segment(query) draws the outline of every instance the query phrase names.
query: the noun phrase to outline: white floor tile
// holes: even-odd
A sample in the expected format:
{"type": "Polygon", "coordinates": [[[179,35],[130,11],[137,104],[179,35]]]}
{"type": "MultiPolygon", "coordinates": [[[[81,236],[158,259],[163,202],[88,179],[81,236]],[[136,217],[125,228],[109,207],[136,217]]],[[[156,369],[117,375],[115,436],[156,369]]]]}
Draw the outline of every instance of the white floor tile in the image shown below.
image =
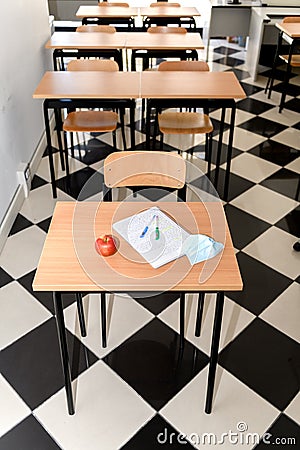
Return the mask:
{"type": "MultiPolygon", "coordinates": [[[[264,137],[241,128],[235,127],[233,141],[233,147],[243,151],[246,151],[258,145],[266,140],[266,138],[264,137]]],[[[223,135],[223,142],[228,145],[229,135],[229,130],[226,130],[223,135]]],[[[214,139],[218,140],[218,137],[214,137],[214,139]]]]}
{"type": "MultiPolygon", "coordinates": [[[[263,88],[264,89],[265,89],[267,81],[267,79],[265,76],[259,75],[258,75],[256,80],[254,82],[253,79],[251,77],[243,79],[243,83],[244,82],[248,84],[263,88]]],[[[279,82],[278,80],[274,80],[274,86],[278,84],[279,82]]]]}
{"type": "Polygon", "coordinates": [[[107,348],[103,348],[101,344],[100,299],[100,294],[90,294],[85,297],[83,301],[84,302],[85,316],[87,328],[87,338],[81,338],[78,319],[76,304],[73,304],[65,310],[65,319],[67,328],[79,337],[84,343],[88,347],[100,358],[107,354],[119,345],[138,330],[148,323],[154,316],[148,311],[128,296],[115,295],[111,294],[106,294],[107,310],[107,348]]]}
{"type": "Polygon", "coordinates": [[[73,383],[76,387],[75,415],[71,416],[67,413],[65,394],[64,388],[35,410],[35,415],[42,424],[64,450],[93,450],[98,449],[115,450],[128,440],[138,429],[151,419],[155,412],[143,399],[100,360],[84,373],[73,383]]]}
{"type": "Polygon", "coordinates": [[[279,133],[272,138],[275,141],[292,147],[298,150],[300,150],[300,130],[298,130],[293,128],[289,128],[279,133]]]}
{"type": "MultiPolygon", "coordinates": [[[[99,137],[99,140],[113,147],[113,142],[112,133],[105,133],[99,137]]],[[[136,145],[140,144],[146,140],[146,135],[137,131],[135,131],[135,141],[136,145]]],[[[117,148],[121,150],[123,150],[123,143],[122,138],[121,129],[117,129],[116,133],[117,143],[117,148]]],[[[128,150],[130,147],[130,128],[126,127],[125,128],[125,135],[127,147],[128,150]]]]}
{"type": "MultiPolygon", "coordinates": [[[[281,98],[281,93],[279,92],[273,91],[271,97],[272,98],[268,98],[268,95],[263,92],[265,91],[260,91],[250,96],[250,98],[252,98],[263,102],[266,103],[279,107],[280,102],[281,98]]],[[[293,97],[287,95],[286,98],[286,102],[292,99],[293,97]]]]}
{"type": "Polygon", "coordinates": [[[285,413],[300,425],[300,391],[290,404],[285,411],[285,413]]]}
{"type": "Polygon", "coordinates": [[[255,216],[272,224],[274,224],[297,206],[297,202],[262,186],[256,185],[251,188],[244,193],[232,200],[231,204],[255,216]]]}
{"type": "Polygon", "coordinates": [[[276,227],[272,227],[243,249],[244,252],[264,263],[285,275],[293,279],[299,276],[300,258],[300,253],[295,252],[292,248],[296,238],[284,231],[276,227]]]}
{"type": "Polygon", "coordinates": [[[299,324],[300,318],[300,309],[299,305],[300,295],[300,284],[296,283],[293,283],[262,313],[260,317],[292,338],[300,343],[300,328],[299,324]]]}
{"type": "Polygon", "coordinates": [[[51,217],[57,201],[74,201],[74,199],[62,191],[57,188],[57,198],[55,199],[52,198],[52,189],[50,183],[42,186],[31,191],[29,197],[25,199],[25,200],[20,211],[20,213],[33,223],[38,223],[45,219],[51,217]]]}
{"type": "Polygon", "coordinates": [[[51,317],[51,313],[45,309],[31,294],[18,283],[14,281],[5,286],[0,289],[0,298],[1,318],[2,316],[0,331],[0,350],[6,347],[25,334],[51,317]]]}
{"type": "Polygon", "coordinates": [[[284,109],[280,114],[279,111],[279,107],[275,107],[265,112],[261,114],[260,113],[260,117],[288,126],[291,126],[299,122],[299,113],[296,112],[288,109],[284,109]]]}
{"type": "Polygon", "coordinates": [[[299,157],[284,167],[286,168],[293,171],[298,173],[299,175],[300,173],[300,157],[299,157]]]}
{"type": "MultiPolygon", "coordinates": [[[[231,172],[256,183],[258,183],[281,168],[277,165],[251,154],[247,153],[243,153],[234,158],[231,163],[231,172]]],[[[226,169],[226,164],[224,164],[220,167],[226,169]]]]}
{"type": "Polygon", "coordinates": [[[32,226],[9,237],[6,242],[0,257],[0,264],[12,277],[17,279],[36,268],[41,254],[46,234],[46,233],[36,226],[32,226]]]}
{"type": "MultiPolygon", "coordinates": [[[[36,173],[42,178],[47,181],[51,180],[49,165],[49,161],[48,157],[44,157],[41,161],[36,173]]],[[[66,176],[66,172],[61,170],[61,167],[59,154],[58,152],[53,155],[54,162],[54,166],[56,177],[56,179],[62,178],[62,177],[66,176]]],[[[69,167],[70,173],[72,173],[77,171],[86,166],[82,163],[76,159],[72,158],[69,158],[69,167]]]]}
{"type": "Polygon", "coordinates": [[[30,415],[31,411],[30,409],[19,396],[16,392],[5,379],[1,374],[0,376],[0,396],[1,400],[0,405],[0,437],[4,435],[8,431],[19,423],[29,415],[30,415]]]}
{"type": "MultiPolygon", "coordinates": [[[[255,117],[255,115],[246,111],[237,108],[236,112],[235,121],[235,125],[238,125],[249,120],[254,117],[255,117]]],[[[220,121],[221,117],[221,109],[219,109],[215,111],[211,113],[210,112],[210,117],[220,121]]],[[[225,118],[225,122],[229,124],[231,120],[231,111],[228,109],[226,109],[225,118]]]]}
{"type": "MultiPolygon", "coordinates": [[[[204,304],[201,337],[194,337],[198,296],[189,294],[186,298],[185,329],[185,337],[197,347],[209,355],[210,353],[211,337],[213,325],[215,305],[215,294],[206,294],[204,304]]],[[[255,318],[255,316],[231,300],[227,298],[225,300],[222,327],[220,342],[220,349],[224,348],[231,341],[255,318]]],[[[171,305],[159,315],[159,318],[179,333],[179,300],[171,305]]]]}
{"type": "Polygon", "coordinates": [[[205,414],[204,407],[206,395],[207,369],[203,371],[196,377],[175,397],[161,410],[160,414],[178,430],[186,435],[187,439],[200,449],[210,449],[215,446],[208,442],[208,433],[212,433],[215,444],[227,450],[234,448],[252,449],[260,437],[280,413],[274,407],[226,371],[218,367],[216,379],[215,396],[211,415],[205,414]],[[243,445],[235,446],[230,442],[228,435],[222,438],[222,433],[231,433],[237,433],[237,438],[240,443],[247,433],[256,433],[249,445],[245,439],[243,445]]]}

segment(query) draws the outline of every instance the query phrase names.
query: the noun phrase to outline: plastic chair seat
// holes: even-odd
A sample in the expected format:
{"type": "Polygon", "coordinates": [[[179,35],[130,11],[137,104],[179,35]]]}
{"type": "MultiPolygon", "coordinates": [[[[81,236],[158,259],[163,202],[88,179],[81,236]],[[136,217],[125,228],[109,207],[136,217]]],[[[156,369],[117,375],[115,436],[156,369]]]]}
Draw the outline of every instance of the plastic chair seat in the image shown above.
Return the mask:
{"type": "Polygon", "coordinates": [[[76,111],[68,114],[64,122],[63,127],[64,131],[77,132],[105,132],[114,131],[117,126],[118,114],[112,111],[76,111]]]}
{"type": "Polygon", "coordinates": [[[166,112],[168,111],[162,113],[158,115],[158,120],[160,131],[165,134],[205,134],[209,133],[213,131],[213,126],[211,121],[208,115],[200,113],[192,112],[166,112]]]}

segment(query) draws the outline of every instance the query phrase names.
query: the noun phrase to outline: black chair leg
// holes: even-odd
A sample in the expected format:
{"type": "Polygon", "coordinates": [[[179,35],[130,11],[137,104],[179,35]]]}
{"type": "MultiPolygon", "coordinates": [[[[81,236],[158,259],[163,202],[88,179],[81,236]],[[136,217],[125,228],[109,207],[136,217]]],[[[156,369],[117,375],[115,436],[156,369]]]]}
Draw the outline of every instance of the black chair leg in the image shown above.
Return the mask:
{"type": "Polygon", "coordinates": [[[180,350],[182,350],[184,346],[184,337],[185,319],[185,293],[180,293],[180,350]]]}
{"type": "Polygon", "coordinates": [[[106,321],[106,295],[105,293],[101,293],[101,320],[102,338],[102,347],[105,348],[107,347],[107,340],[106,321]]]}
{"type": "Polygon", "coordinates": [[[76,293],[77,310],[78,312],[79,321],[81,333],[82,338],[87,336],[85,322],[83,305],[82,301],[82,297],[81,293],[76,293]]]}
{"type": "Polygon", "coordinates": [[[123,144],[123,148],[125,152],[127,149],[126,141],[125,130],[125,126],[124,119],[125,111],[126,110],[122,109],[120,111],[120,117],[121,129],[123,144]]]}
{"type": "Polygon", "coordinates": [[[203,313],[204,305],[205,294],[206,293],[203,292],[199,293],[198,300],[196,319],[195,334],[196,337],[199,337],[201,333],[201,329],[203,313]]]}
{"type": "Polygon", "coordinates": [[[113,146],[115,150],[116,152],[117,150],[117,146],[116,135],[116,131],[115,129],[112,133],[113,141],[113,146]]]}

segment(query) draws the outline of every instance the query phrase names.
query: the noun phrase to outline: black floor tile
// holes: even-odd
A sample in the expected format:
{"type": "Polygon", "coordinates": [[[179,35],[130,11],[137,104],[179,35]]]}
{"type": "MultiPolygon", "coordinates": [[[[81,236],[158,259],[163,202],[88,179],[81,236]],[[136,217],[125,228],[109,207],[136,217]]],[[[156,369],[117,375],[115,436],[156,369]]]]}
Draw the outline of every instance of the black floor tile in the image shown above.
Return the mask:
{"type": "Polygon", "coordinates": [[[219,59],[215,59],[214,62],[232,67],[238,66],[244,63],[245,62],[241,59],[236,58],[228,55],[219,59]]]}
{"type": "Polygon", "coordinates": [[[292,280],[286,277],[280,273],[272,269],[255,259],[241,252],[237,254],[237,258],[243,281],[243,291],[239,292],[231,292],[227,293],[228,297],[234,300],[239,304],[254,314],[258,315],[270,304],[291,284],[292,280]]]}
{"type": "Polygon", "coordinates": [[[224,207],[231,234],[231,236],[233,241],[234,247],[240,250],[261,234],[268,229],[271,225],[266,222],[259,219],[229,204],[224,207]]]}
{"type": "Polygon", "coordinates": [[[237,108],[248,112],[257,115],[261,114],[266,111],[274,107],[271,105],[255,99],[250,98],[246,98],[242,100],[241,100],[236,103],[237,108]]]}
{"type": "MultiPolygon", "coordinates": [[[[94,138],[79,144],[74,147],[74,157],[80,161],[87,165],[91,165],[96,163],[104,159],[111,153],[116,150],[112,147],[98,139],[94,138]]],[[[69,148],[69,154],[71,154],[71,150],[69,148]]]]}
{"type": "Polygon", "coordinates": [[[63,177],[56,181],[57,187],[79,201],[85,200],[91,196],[95,195],[101,191],[104,179],[103,175],[101,173],[97,172],[89,167],[87,167],[73,173],[68,177],[63,177]]]}
{"type": "Polygon", "coordinates": [[[19,232],[33,225],[33,223],[26,218],[21,214],[19,213],[17,216],[11,229],[9,235],[10,236],[19,232]]]}
{"type": "MultiPolygon", "coordinates": [[[[243,79],[249,78],[249,72],[242,70],[239,69],[239,67],[234,67],[229,70],[233,72],[234,72],[239,81],[245,80],[243,79]]],[[[248,86],[250,86],[249,84],[248,86]]]]}
{"type": "Polygon", "coordinates": [[[275,224],[278,227],[282,229],[299,238],[300,238],[300,208],[299,206],[296,208],[275,224]]]}
{"type": "Polygon", "coordinates": [[[31,190],[33,190],[46,184],[47,184],[47,181],[43,179],[37,175],[35,175],[32,180],[31,185],[31,190]]]}
{"type": "Polygon", "coordinates": [[[281,166],[284,166],[288,164],[298,157],[300,156],[300,151],[277,142],[271,139],[263,142],[257,146],[252,148],[249,152],[250,153],[260,157],[266,160],[281,166]]]}
{"type": "Polygon", "coordinates": [[[36,419],[31,415],[25,419],[15,427],[3,436],[0,440],[0,450],[59,450],[61,449],[53,440],[50,436],[36,419]]]}
{"type": "Polygon", "coordinates": [[[241,85],[247,95],[248,96],[252,95],[263,90],[264,89],[257,86],[252,85],[244,82],[241,82],[241,85]]]}
{"type": "Polygon", "coordinates": [[[239,127],[260,135],[261,135],[267,138],[270,138],[287,128],[286,126],[277,123],[261,117],[255,117],[239,125],[239,127]]]}
{"type": "Polygon", "coordinates": [[[36,224],[37,226],[47,233],[51,222],[52,217],[50,217],[36,224]]]}
{"type": "Polygon", "coordinates": [[[172,190],[170,191],[169,192],[168,188],[151,188],[143,189],[143,188],[138,191],[139,195],[141,195],[147,199],[147,200],[155,202],[160,200],[167,195],[169,195],[172,190]]]}
{"type": "MultiPolygon", "coordinates": [[[[33,291],[32,285],[35,273],[35,270],[18,279],[18,281],[24,288],[28,290],[30,294],[36,298],[45,307],[54,315],[55,312],[53,303],[52,292],[33,291]]],[[[67,293],[62,295],[63,301],[63,307],[66,308],[75,302],[75,294],[71,293],[69,294],[67,293]]]]}
{"type": "Polygon", "coordinates": [[[221,352],[219,360],[220,364],[240,380],[280,410],[284,410],[299,391],[300,363],[300,344],[290,338],[265,322],[257,318],[245,329],[221,352]]]}
{"type": "Polygon", "coordinates": [[[229,47],[223,46],[218,47],[214,48],[214,53],[226,55],[231,55],[238,52],[237,51],[237,50],[229,47]]]}
{"type": "Polygon", "coordinates": [[[13,279],[4,269],[0,267],[0,288],[1,288],[7,284],[13,281],[13,279]]]}
{"type": "MultiPolygon", "coordinates": [[[[213,118],[211,118],[211,121],[213,125],[213,131],[212,133],[214,137],[220,133],[220,127],[221,123],[220,121],[213,118]]],[[[223,129],[223,133],[224,132],[230,128],[230,125],[228,123],[224,123],[223,129]]]]}
{"type": "Polygon", "coordinates": [[[255,450],[260,450],[264,448],[270,448],[270,445],[274,445],[276,449],[282,450],[286,450],[286,448],[300,448],[300,426],[287,416],[282,413],[265,433],[259,444],[255,448],[255,450]]]}
{"type": "Polygon", "coordinates": [[[286,102],[285,103],[284,108],[294,111],[298,113],[299,113],[300,109],[300,99],[298,98],[294,98],[286,102]]]}
{"type": "MultiPolygon", "coordinates": [[[[30,407],[33,410],[64,386],[55,319],[52,318],[1,351],[0,356],[0,369],[3,375],[30,407]]],[[[73,379],[97,361],[97,357],[82,344],[77,338],[67,331],[67,338],[71,364],[73,379]]]]}
{"type": "MultiPolygon", "coordinates": [[[[285,76],[286,72],[284,68],[282,69],[278,68],[275,70],[275,74],[274,79],[277,80],[283,81],[285,78],[285,76]]],[[[262,75],[268,78],[272,75],[272,70],[270,69],[266,71],[261,73],[260,75],[262,75]]],[[[297,75],[292,73],[291,74],[291,78],[297,75]]]]}
{"type": "Polygon", "coordinates": [[[287,93],[285,94],[291,96],[296,97],[300,95],[300,86],[298,86],[294,84],[289,83],[286,85],[283,83],[279,83],[273,87],[273,90],[282,93],[283,91],[287,93]]]}
{"type": "MultiPolygon", "coordinates": [[[[230,201],[234,198],[240,195],[247,190],[254,186],[254,183],[231,172],[229,182],[229,190],[228,197],[227,201],[230,201]]],[[[219,171],[219,178],[218,182],[217,191],[221,199],[223,198],[224,189],[225,175],[225,170],[221,169],[219,171]]],[[[211,179],[214,185],[215,174],[215,170],[213,170],[211,174],[211,179]]]]}
{"type": "Polygon", "coordinates": [[[293,125],[293,128],[297,128],[296,129],[300,130],[300,122],[298,122],[298,123],[293,125]]]}
{"type": "Polygon", "coordinates": [[[185,440],[183,435],[176,430],[158,414],[157,414],[132,438],[119,450],[151,450],[160,449],[179,450],[183,448],[186,449],[195,449],[192,445],[185,440]]]}
{"type": "Polygon", "coordinates": [[[154,319],[108,355],[103,360],[145,399],[149,403],[157,410],[160,409],[200,371],[204,368],[208,361],[208,357],[187,341],[185,341],[183,353],[179,353],[179,335],[164,324],[158,319],[154,319]]]}
{"type": "Polygon", "coordinates": [[[150,297],[138,297],[133,293],[131,293],[131,295],[137,302],[143,306],[152,313],[156,315],[160,314],[161,312],[176,301],[178,300],[179,296],[179,294],[170,292],[165,292],[163,293],[158,295],[154,295],[150,297]]]}
{"type": "Polygon", "coordinates": [[[282,168],[261,182],[260,184],[279,193],[296,200],[300,199],[299,198],[300,192],[300,178],[299,174],[284,168],[282,168]]]}
{"type": "MultiPolygon", "coordinates": [[[[52,152],[53,154],[59,152],[59,149],[55,147],[52,146],[52,152]]],[[[45,152],[44,150],[43,157],[50,155],[49,154],[48,147],[46,147],[45,152]]]]}

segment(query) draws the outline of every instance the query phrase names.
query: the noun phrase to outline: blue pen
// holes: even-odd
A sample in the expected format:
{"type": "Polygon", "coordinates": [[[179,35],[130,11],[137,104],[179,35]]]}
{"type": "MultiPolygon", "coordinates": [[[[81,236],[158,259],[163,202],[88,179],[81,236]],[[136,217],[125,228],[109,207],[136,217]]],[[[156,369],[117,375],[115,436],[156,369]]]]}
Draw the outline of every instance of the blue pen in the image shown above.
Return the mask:
{"type": "Polygon", "coordinates": [[[157,215],[154,215],[148,224],[144,229],[140,236],[140,238],[143,238],[146,234],[149,228],[156,216],[157,215]]]}

